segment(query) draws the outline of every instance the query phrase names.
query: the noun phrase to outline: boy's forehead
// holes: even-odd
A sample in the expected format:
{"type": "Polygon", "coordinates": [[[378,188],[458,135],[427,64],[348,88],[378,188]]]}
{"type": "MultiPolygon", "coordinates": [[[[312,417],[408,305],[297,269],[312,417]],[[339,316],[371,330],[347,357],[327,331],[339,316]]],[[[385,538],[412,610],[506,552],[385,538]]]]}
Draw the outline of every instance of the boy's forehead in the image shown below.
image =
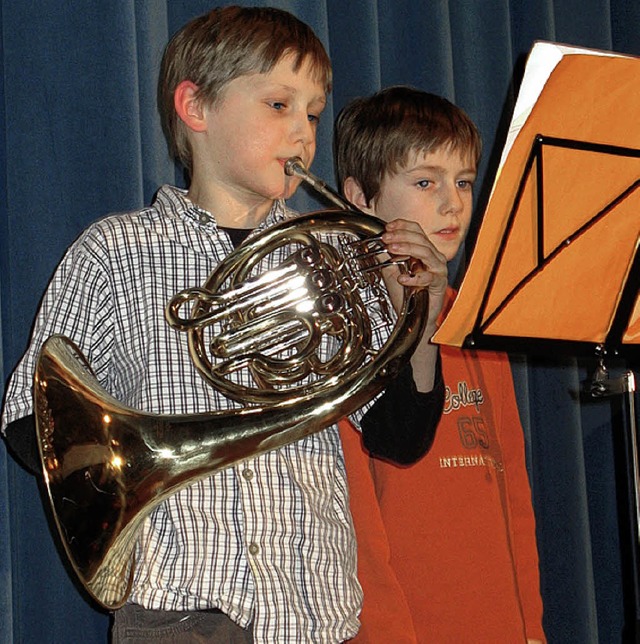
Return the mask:
{"type": "Polygon", "coordinates": [[[297,56],[293,53],[286,53],[278,60],[270,70],[251,72],[243,76],[259,86],[267,86],[271,84],[280,85],[284,88],[295,91],[302,87],[309,90],[315,85],[314,91],[318,100],[326,103],[327,92],[321,75],[315,67],[311,58],[307,55],[297,64],[297,56]]]}
{"type": "Polygon", "coordinates": [[[401,170],[408,171],[413,168],[437,166],[442,165],[445,161],[447,164],[454,163],[465,169],[475,171],[477,166],[472,150],[449,142],[428,150],[418,146],[411,149],[407,154],[404,160],[400,165],[401,170]]]}

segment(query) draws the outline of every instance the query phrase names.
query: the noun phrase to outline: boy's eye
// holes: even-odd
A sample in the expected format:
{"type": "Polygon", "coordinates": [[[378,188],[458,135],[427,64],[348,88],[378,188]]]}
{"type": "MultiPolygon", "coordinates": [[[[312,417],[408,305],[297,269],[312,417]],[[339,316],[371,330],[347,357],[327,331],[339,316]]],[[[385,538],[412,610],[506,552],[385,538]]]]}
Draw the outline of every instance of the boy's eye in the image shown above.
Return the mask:
{"type": "Polygon", "coordinates": [[[312,114],[308,114],[308,119],[312,124],[317,125],[320,121],[320,117],[317,115],[312,114]]]}
{"type": "Polygon", "coordinates": [[[432,181],[427,179],[423,179],[419,181],[418,181],[416,185],[420,188],[423,189],[427,189],[431,184],[432,186],[432,181]]]}
{"type": "Polygon", "coordinates": [[[272,101],[271,103],[271,107],[272,107],[276,110],[280,111],[286,108],[286,104],[282,102],[278,101],[272,101]]]}
{"type": "Polygon", "coordinates": [[[472,189],[474,184],[473,185],[473,181],[467,180],[460,180],[456,183],[460,189],[472,189]]]}

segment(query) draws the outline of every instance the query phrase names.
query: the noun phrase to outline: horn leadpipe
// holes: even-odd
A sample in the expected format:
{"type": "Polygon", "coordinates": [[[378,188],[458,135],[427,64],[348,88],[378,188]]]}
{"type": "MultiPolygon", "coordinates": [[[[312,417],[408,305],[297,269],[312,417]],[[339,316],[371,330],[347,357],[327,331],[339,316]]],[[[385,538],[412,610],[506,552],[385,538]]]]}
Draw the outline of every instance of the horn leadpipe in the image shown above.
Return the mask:
{"type": "MultiPolygon", "coordinates": [[[[362,211],[343,198],[323,181],[308,170],[300,157],[291,157],[285,162],[284,171],[289,176],[298,176],[306,182],[328,200],[341,209],[361,213],[362,211]]],[[[381,240],[381,235],[379,234],[353,243],[352,246],[361,252],[356,257],[361,260],[367,257],[373,257],[389,253],[381,240]]],[[[364,272],[379,271],[387,266],[396,265],[410,274],[415,271],[415,262],[409,255],[391,256],[384,261],[370,266],[362,266],[360,270],[364,272]]]]}
{"type": "Polygon", "coordinates": [[[319,193],[332,203],[341,209],[359,211],[356,207],[341,197],[337,192],[332,189],[323,181],[308,170],[300,157],[291,157],[286,162],[284,166],[285,173],[289,176],[297,176],[302,179],[314,188],[319,193]]]}

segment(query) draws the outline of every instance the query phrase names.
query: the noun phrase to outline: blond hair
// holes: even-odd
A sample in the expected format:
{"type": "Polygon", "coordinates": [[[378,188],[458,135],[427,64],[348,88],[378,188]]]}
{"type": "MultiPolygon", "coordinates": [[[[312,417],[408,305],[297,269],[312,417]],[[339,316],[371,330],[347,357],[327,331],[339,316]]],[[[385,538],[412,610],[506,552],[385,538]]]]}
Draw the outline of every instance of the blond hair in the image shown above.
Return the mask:
{"type": "Polygon", "coordinates": [[[236,78],[253,73],[267,73],[286,55],[294,53],[294,70],[298,70],[306,60],[310,60],[312,72],[328,94],[331,90],[332,76],[330,60],[322,44],[311,28],[286,11],[270,8],[230,6],[216,9],[189,22],[172,37],[164,50],[158,84],[158,104],[162,125],[172,155],[191,173],[193,161],[187,135],[187,128],[177,114],[174,105],[174,95],[178,85],[185,80],[193,82],[198,88],[198,97],[210,104],[214,104],[227,84],[236,78]]]}

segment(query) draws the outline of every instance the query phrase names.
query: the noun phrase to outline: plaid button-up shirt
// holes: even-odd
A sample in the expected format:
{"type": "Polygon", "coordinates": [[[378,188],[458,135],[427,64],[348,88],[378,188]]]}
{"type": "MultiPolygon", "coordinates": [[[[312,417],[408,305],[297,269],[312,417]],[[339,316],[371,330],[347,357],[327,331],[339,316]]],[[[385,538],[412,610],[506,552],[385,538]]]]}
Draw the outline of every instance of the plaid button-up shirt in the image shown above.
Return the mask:
{"type": "MultiPolygon", "coordinates": [[[[157,507],[144,522],[137,547],[135,580],[130,600],[148,608],[170,610],[220,609],[242,626],[252,623],[256,642],[342,641],[356,634],[362,593],[356,577],[356,549],[350,513],[344,463],[337,427],[333,427],[220,472],[185,488],[157,507]]],[[[186,337],[165,323],[164,306],[176,293],[188,287],[203,285],[214,267],[233,250],[231,241],[212,215],[196,207],[176,188],[163,186],[152,206],[135,212],[109,216],[90,226],[68,250],[50,283],[37,317],[30,347],[12,375],[7,391],[1,427],[32,413],[32,379],[39,347],[48,336],[59,333],[73,339],[87,358],[102,385],[120,401],[135,408],[159,414],[194,413],[229,408],[236,405],[206,384],[189,359],[186,337]]],[[[271,225],[295,214],[276,202],[264,225],[271,225]]],[[[386,325],[378,322],[379,345],[386,340],[386,325]]],[[[360,410],[353,420],[357,423],[365,411],[360,410]]]]}

